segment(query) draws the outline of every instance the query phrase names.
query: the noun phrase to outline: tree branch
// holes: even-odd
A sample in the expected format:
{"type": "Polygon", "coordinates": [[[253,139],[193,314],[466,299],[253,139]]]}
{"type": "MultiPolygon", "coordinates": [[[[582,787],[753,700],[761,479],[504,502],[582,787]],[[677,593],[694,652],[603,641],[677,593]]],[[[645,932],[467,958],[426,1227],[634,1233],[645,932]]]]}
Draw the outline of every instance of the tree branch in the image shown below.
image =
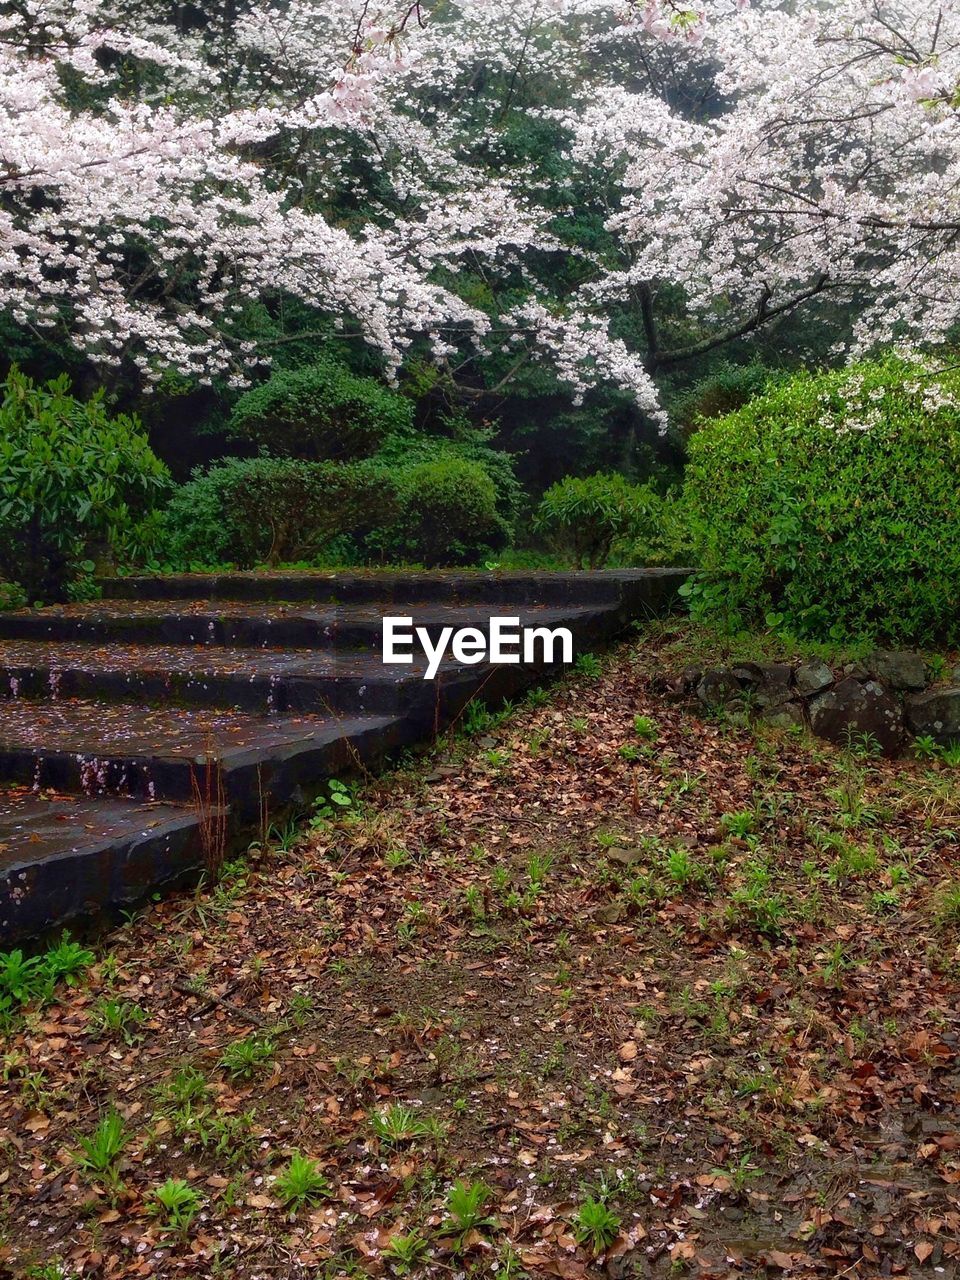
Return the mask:
{"type": "Polygon", "coordinates": [[[756,331],[776,318],[789,312],[824,291],[828,286],[828,276],[823,272],[811,287],[790,299],[774,307],[769,305],[772,294],[768,285],[764,284],[755,312],[740,325],[722,334],[684,348],[678,348],[671,351],[653,351],[648,360],[648,369],[652,372],[666,368],[700,356],[756,331]]]}

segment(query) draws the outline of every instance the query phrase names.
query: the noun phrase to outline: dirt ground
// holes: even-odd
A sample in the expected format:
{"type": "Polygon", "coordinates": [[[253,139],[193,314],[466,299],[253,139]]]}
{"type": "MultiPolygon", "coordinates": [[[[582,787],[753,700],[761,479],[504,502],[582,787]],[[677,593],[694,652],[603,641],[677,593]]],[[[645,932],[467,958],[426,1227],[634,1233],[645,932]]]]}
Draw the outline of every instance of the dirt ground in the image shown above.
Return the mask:
{"type": "Polygon", "coordinates": [[[285,827],[199,892],[155,903],[95,945],[95,961],[47,1002],[6,1013],[0,1066],[0,1275],[15,1277],[158,1277],[563,1276],[954,1276],[960,1262],[960,852],[960,772],[939,760],[893,761],[720,717],[711,719],[663,695],[664,677],[687,664],[695,638],[678,626],[649,630],[503,717],[470,711],[463,734],[320,807],[309,828],[285,827]]]}

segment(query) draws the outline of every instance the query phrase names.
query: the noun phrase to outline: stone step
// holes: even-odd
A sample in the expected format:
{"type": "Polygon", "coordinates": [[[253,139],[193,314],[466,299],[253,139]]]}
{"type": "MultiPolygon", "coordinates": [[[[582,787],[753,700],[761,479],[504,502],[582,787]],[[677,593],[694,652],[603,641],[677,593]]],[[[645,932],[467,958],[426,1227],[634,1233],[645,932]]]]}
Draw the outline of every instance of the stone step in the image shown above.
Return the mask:
{"type": "Polygon", "coordinates": [[[388,751],[418,737],[418,727],[403,717],[310,715],[256,716],[230,711],[165,707],[148,708],[75,699],[38,704],[21,700],[5,702],[0,727],[0,778],[40,789],[46,788],[91,796],[106,795],[190,803],[199,789],[205,795],[211,778],[239,819],[253,818],[267,801],[272,809],[309,800],[325,777],[372,762],[388,751]]]}
{"type": "Polygon", "coordinates": [[[687,572],[667,570],[577,574],[310,574],[193,576],[112,580],[103,601],[0,614],[0,784],[18,784],[22,793],[0,819],[0,883],[0,946],[93,910],[135,900],[209,862],[211,805],[236,839],[271,815],[310,800],[330,776],[355,772],[389,752],[435,734],[473,698],[494,703],[563,668],[539,663],[491,666],[445,663],[437,681],[423,681],[421,664],[384,666],[380,659],[384,615],[405,615],[435,638],[443,627],[488,629],[491,616],[516,617],[521,627],[570,628],[578,650],[610,638],[632,621],[669,611],[687,572]]]}
{"type": "MultiPolygon", "coordinates": [[[[87,603],[0,613],[0,640],[88,641],[108,645],[136,644],[355,650],[380,653],[384,610],[371,605],[351,605],[310,608],[295,602],[200,601],[177,603],[145,599],[87,603]]],[[[508,606],[460,608],[441,604],[405,605],[401,616],[413,618],[413,625],[425,627],[434,639],[445,626],[487,628],[491,615],[518,617],[522,626],[568,627],[584,640],[598,640],[624,624],[626,617],[620,607],[608,604],[583,607],[524,607],[508,606]]]]}
{"type": "Polygon", "coordinates": [[[261,601],[279,599],[314,603],[375,603],[383,605],[443,602],[460,606],[475,604],[577,605],[626,603],[634,607],[645,602],[660,606],[690,574],[689,568],[642,568],[576,572],[508,571],[278,571],[267,573],[186,574],[102,579],[100,583],[105,599],[209,599],[261,601]]]}
{"type": "Polygon", "coordinates": [[[43,797],[28,791],[0,790],[0,937],[5,943],[39,934],[80,918],[93,918],[105,909],[135,905],[153,890],[173,887],[193,880],[207,853],[212,832],[227,819],[227,810],[217,807],[208,810],[202,823],[197,810],[165,803],[146,804],[117,797],[43,797]]]}
{"type": "Polygon", "coordinates": [[[376,653],[308,649],[276,649],[173,645],[103,645],[79,641],[0,640],[0,700],[100,699],[110,702],[162,703],[178,706],[233,708],[258,714],[347,711],[357,714],[421,714],[460,691],[467,697],[490,673],[490,666],[465,666],[445,659],[434,681],[423,680],[426,664],[422,658],[410,665],[384,665],[376,653]]]}

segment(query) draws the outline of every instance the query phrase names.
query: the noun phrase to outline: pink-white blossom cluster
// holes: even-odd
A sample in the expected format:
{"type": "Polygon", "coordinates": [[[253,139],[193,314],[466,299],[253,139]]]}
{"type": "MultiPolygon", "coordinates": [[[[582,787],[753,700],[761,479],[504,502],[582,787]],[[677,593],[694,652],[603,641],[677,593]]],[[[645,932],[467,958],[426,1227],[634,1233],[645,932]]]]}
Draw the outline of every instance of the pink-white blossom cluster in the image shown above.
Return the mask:
{"type": "Polygon", "coordinates": [[[650,414],[659,415],[655,376],[676,361],[756,331],[803,306],[820,306],[843,348],[860,351],[880,342],[938,342],[960,319],[960,14],[954,0],[355,0],[242,0],[228,18],[222,6],[190,7],[203,21],[177,22],[157,0],[27,0],[0,20],[0,303],[21,325],[66,336],[100,365],[135,364],[148,384],[171,368],[190,378],[243,380],[268,354],[242,333],[238,320],[256,300],[288,294],[368,339],[395,370],[418,337],[447,365],[502,346],[551,360],[577,396],[599,381],[621,385],[650,414]],[[559,132],[578,198],[602,209],[609,245],[590,252],[566,230],[583,212],[573,199],[563,208],[552,171],[514,157],[504,124],[518,112],[559,132]],[[579,285],[558,299],[541,264],[555,255],[576,255],[579,285]],[[512,298],[497,314],[458,284],[467,273],[512,298]],[[661,332],[658,307],[666,295],[686,312],[684,342],[661,332]],[[610,317],[632,310],[642,321],[643,341],[617,336],[610,317]]]}
{"type": "Polygon", "coordinates": [[[622,168],[624,194],[608,225],[631,251],[629,269],[597,283],[596,297],[621,298],[638,285],[682,285],[691,317],[709,333],[753,329],[804,304],[822,304],[825,320],[856,313],[851,332],[837,326],[837,349],[862,352],[884,342],[939,343],[960,317],[960,8],[929,0],[836,0],[788,5],[766,0],[736,6],[718,3],[704,13],[697,57],[707,61],[724,109],[694,120],[650,87],[608,90],[567,120],[575,137],[572,154],[581,164],[597,153],[622,168]]]}

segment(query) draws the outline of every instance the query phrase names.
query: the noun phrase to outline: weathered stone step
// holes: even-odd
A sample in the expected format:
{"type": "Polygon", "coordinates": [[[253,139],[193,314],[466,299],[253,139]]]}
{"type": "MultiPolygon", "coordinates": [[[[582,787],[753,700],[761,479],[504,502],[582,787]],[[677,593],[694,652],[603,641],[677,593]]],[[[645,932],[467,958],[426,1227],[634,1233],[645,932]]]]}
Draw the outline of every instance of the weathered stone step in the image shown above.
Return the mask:
{"type": "Polygon", "coordinates": [[[423,681],[426,664],[422,658],[409,665],[384,665],[377,654],[310,649],[276,649],[173,645],[100,645],[88,642],[0,640],[0,700],[101,699],[112,702],[164,703],[168,705],[233,708],[265,715],[287,712],[350,711],[354,713],[406,714],[434,704],[438,692],[471,691],[491,669],[464,666],[445,659],[434,682],[423,681]]]}
{"type": "Polygon", "coordinates": [[[202,866],[212,824],[225,822],[227,812],[216,807],[206,812],[204,825],[195,809],[162,803],[148,804],[115,797],[59,797],[48,799],[27,791],[0,791],[0,940],[6,942],[35,935],[80,917],[93,917],[108,906],[115,908],[136,904],[151,890],[172,886],[195,877],[197,866],[202,866]]]}
{"type": "MultiPolygon", "coordinates": [[[[195,601],[172,607],[169,601],[121,600],[0,613],[0,640],[88,641],[103,644],[148,644],[224,646],[242,648],[313,648],[380,652],[383,620],[386,610],[367,605],[326,606],[312,609],[294,602],[195,601]]],[[[493,614],[519,618],[521,626],[569,627],[582,640],[599,640],[622,626],[626,618],[618,606],[598,605],[581,608],[498,606],[494,608],[460,608],[440,604],[404,605],[402,616],[413,618],[413,625],[425,627],[434,639],[445,626],[486,628],[493,614]]]]}
{"type": "Polygon", "coordinates": [[[633,620],[669,611],[686,572],[669,570],[576,574],[304,574],[120,580],[105,585],[116,599],[0,614],[0,780],[36,792],[33,802],[19,797],[6,843],[25,864],[0,861],[0,945],[99,907],[133,900],[202,862],[209,800],[229,807],[231,839],[273,813],[314,796],[325,779],[377,760],[393,749],[428,737],[449,722],[471,697],[494,703],[561,667],[446,663],[438,681],[423,681],[417,665],[382,666],[380,659],[384,614],[407,616],[435,639],[442,627],[488,629],[491,616],[517,617],[519,627],[570,628],[577,649],[610,638],[633,620]],[[73,807],[52,816],[40,795],[45,790],[77,793],[73,807]]]}
{"type": "Polygon", "coordinates": [[[0,641],[0,701],[81,699],[183,707],[225,708],[269,716],[286,713],[327,713],[374,714],[409,717],[425,732],[442,728],[482,687],[488,700],[508,698],[538,678],[552,678],[557,672],[543,663],[496,666],[459,664],[446,657],[433,680],[423,679],[426,664],[422,656],[410,664],[384,665],[378,655],[357,651],[301,650],[143,645],[99,645],[86,642],[0,641]]]}
{"type": "Polygon", "coordinates": [[[636,607],[645,601],[659,607],[689,575],[689,569],[642,568],[571,572],[515,571],[394,571],[372,570],[364,572],[278,571],[267,573],[188,574],[101,579],[105,599],[163,599],[284,600],[350,604],[375,602],[380,605],[444,602],[461,606],[475,604],[580,605],[625,603],[636,607]]]}
{"type": "Polygon", "coordinates": [[[72,699],[49,703],[7,702],[0,723],[0,777],[7,781],[91,796],[110,795],[190,803],[198,788],[205,795],[211,777],[240,819],[255,816],[265,803],[279,807],[308,798],[324,778],[371,761],[418,736],[418,728],[403,717],[313,715],[261,717],[234,712],[164,707],[150,708],[72,699]]]}

